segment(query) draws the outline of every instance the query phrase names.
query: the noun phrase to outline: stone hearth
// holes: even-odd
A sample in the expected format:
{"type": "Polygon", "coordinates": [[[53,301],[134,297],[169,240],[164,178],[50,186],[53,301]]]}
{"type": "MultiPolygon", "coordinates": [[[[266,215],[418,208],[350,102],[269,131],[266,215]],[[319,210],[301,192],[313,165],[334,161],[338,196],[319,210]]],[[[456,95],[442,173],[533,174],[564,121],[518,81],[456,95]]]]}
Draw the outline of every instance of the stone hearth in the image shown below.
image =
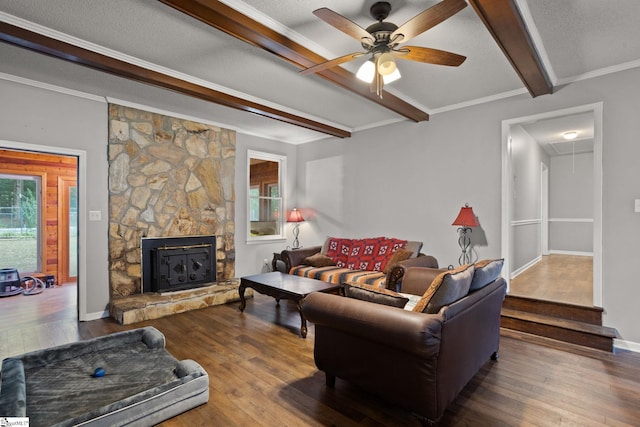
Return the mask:
{"type": "MultiPolygon", "coordinates": [[[[110,304],[110,315],[119,323],[125,325],[159,318],[192,310],[239,301],[238,287],[240,283],[239,278],[227,281],[217,282],[212,285],[188,290],[163,293],[146,293],[133,295],[116,299],[110,304]]],[[[245,298],[253,297],[253,291],[248,288],[245,292],[245,298]]]]}

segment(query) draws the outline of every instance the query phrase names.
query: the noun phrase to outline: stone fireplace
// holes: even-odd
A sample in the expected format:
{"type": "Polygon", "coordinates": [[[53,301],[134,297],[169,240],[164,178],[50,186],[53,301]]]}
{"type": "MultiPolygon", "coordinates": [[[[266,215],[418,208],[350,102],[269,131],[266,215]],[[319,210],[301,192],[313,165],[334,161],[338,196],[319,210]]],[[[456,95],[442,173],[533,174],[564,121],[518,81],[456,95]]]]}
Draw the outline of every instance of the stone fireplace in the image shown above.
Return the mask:
{"type": "Polygon", "coordinates": [[[227,129],[109,103],[109,142],[108,147],[109,169],[109,259],[111,301],[143,293],[142,240],[157,238],[185,238],[196,236],[215,236],[214,260],[215,282],[231,281],[235,275],[234,215],[235,132],[227,129]]]}

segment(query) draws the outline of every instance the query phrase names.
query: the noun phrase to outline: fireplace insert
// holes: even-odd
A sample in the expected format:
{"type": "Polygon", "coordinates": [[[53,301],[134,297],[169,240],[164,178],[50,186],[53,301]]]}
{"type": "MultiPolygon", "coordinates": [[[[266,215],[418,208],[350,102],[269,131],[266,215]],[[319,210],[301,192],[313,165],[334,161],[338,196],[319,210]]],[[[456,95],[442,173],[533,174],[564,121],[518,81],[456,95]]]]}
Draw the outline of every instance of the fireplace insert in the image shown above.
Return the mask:
{"type": "Polygon", "coordinates": [[[208,285],[216,280],[215,257],[215,236],[198,236],[194,237],[164,238],[143,239],[142,245],[143,265],[143,292],[160,292],[182,290],[208,285]]]}

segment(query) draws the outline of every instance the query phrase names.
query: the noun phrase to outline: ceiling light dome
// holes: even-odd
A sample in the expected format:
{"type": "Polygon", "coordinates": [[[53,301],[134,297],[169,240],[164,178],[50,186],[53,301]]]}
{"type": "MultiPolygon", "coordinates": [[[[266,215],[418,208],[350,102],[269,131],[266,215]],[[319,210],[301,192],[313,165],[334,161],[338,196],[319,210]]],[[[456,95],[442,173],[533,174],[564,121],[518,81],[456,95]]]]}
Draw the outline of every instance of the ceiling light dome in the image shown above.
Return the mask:
{"type": "Polygon", "coordinates": [[[578,134],[576,131],[568,131],[570,132],[566,132],[563,134],[563,138],[567,140],[572,140],[576,138],[578,134]]]}
{"type": "Polygon", "coordinates": [[[396,69],[396,65],[395,61],[393,57],[388,51],[384,53],[380,54],[376,61],[377,65],[377,69],[380,74],[384,76],[392,74],[396,69]]]}

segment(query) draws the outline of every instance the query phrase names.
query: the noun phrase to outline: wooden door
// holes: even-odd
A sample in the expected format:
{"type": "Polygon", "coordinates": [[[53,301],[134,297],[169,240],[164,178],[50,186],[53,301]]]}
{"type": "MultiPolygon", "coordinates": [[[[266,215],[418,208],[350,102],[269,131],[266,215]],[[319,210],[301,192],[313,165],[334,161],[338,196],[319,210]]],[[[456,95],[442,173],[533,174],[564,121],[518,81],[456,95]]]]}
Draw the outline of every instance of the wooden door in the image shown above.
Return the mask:
{"type": "Polygon", "coordinates": [[[58,280],[58,284],[73,282],[77,280],[78,255],[77,251],[78,247],[77,236],[78,238],[78,217],[77,179],[74,177],[59,177],[58,194],[59,194],[58,203],[58,272],[59,276],[58,280]]]}

